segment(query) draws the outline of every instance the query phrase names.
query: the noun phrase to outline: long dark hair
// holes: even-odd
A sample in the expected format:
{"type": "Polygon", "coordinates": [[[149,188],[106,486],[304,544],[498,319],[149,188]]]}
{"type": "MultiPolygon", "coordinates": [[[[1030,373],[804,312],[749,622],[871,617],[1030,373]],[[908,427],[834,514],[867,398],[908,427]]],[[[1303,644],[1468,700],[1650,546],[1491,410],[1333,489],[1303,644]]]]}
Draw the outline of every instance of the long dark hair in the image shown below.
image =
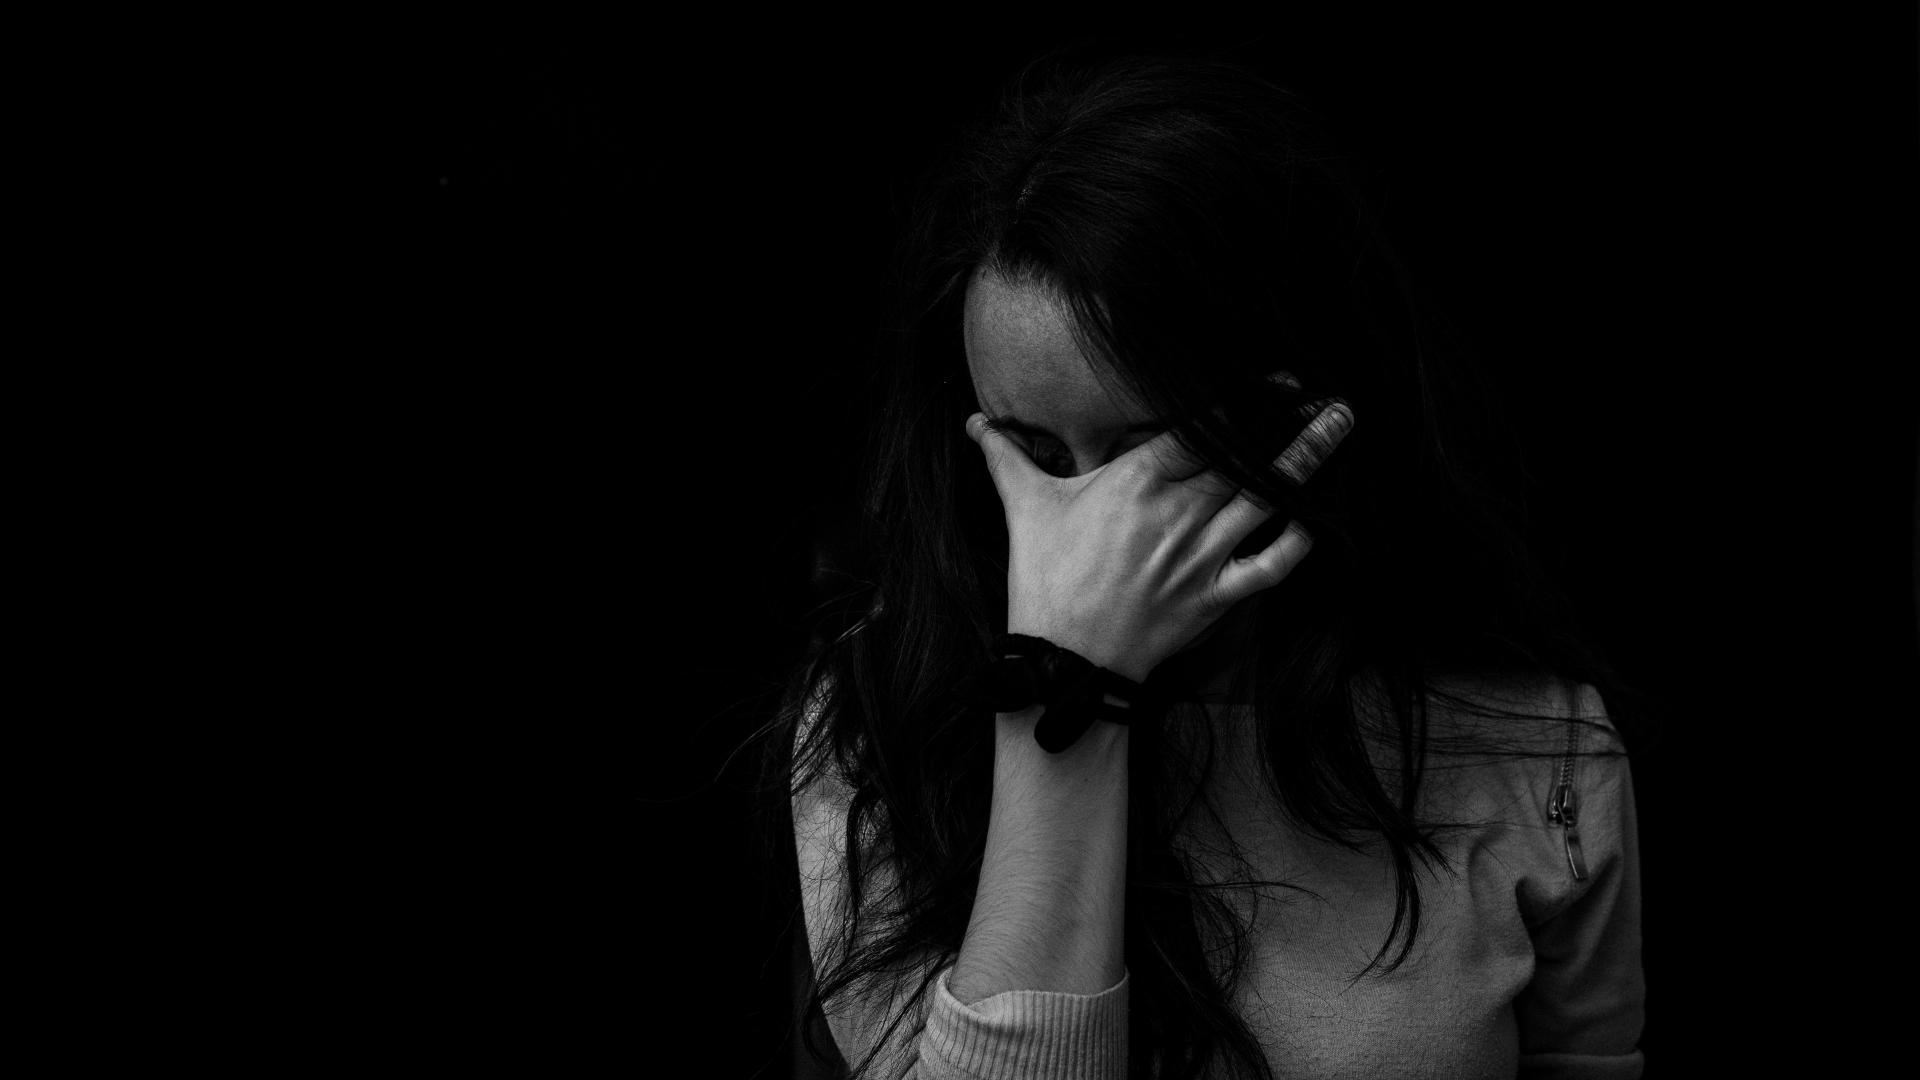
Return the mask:
{"type": "MultiPolygon", "coordinates": [[[[788,793],[831,773],[853,791],[845,831],[850,906],[811,988],[813,1006],[914,963],[924,975],[893,1022],[904,1023],[963,940],[985,846],[991,775],[991,724],[952,695],[1005,623],[1007,539],[1002,507],[962,421],[977,409],[962,349],[960,309],[968,283],[981,268],[1042,285],[1071,310],[1089,355],[1102,355],[1186,443],[1278,510],[1246,546],[1268,542],[1290,518],[1307,525],[1316,547],[1299,569],[1258,605],[1243,657],[1262,755],[1276,794],[1299,826],[1353,849],[1384,850],[1398,882],[1394,923],[1367,971],[1391,971],[1407,958],[1420,927],[1419,868],[1447,865],[1433,823],[1416,819],[1432,696],[1474,709],[1436,684],[1443,678],[1551,677],[1597,687],[1615,724],[1631,734],[1654,710],[1586,641],[1564,596],[1523,543],[1522,507],[1495,482],[1503,453],[1480,437],[1502,429],[1476,366],[1452,349],[1384,242],[1366,183],[1316,142],[1306,113],[1290,95],[1246,68],[1217,60],[1058,53],[1029,64],[932,177],[916,206],[898,269],[898,347],[881,356],[885,394],[871,418],[860,496],[843,543],[822,568],[823,602],[811,652],[764,736],[772,843],[792,861],[788,793]],[[1316,410],[1337,397],[1355,410],[1355,430],[1304,488],[1271,465],[1316,410]],[[1377,743],[1355,709],[1353,682],[1363,677],[1382,689],[1394,720],[1377,743]],[[871,872],[882,857],[896,887],[873,896],[871,872]],[[1376,766],[1376,745],[1398,748],[1391,768],[1376,766]]],[[[1133,735],[1125,960],[1131,977],[1133,1076],[1268,1075],[1258,1042],[1229,1002],[1250,938],[1221,884],[1199,882],[1173,834],[1194,805],[1175,746],[1145,727],[1133,735]]]]}

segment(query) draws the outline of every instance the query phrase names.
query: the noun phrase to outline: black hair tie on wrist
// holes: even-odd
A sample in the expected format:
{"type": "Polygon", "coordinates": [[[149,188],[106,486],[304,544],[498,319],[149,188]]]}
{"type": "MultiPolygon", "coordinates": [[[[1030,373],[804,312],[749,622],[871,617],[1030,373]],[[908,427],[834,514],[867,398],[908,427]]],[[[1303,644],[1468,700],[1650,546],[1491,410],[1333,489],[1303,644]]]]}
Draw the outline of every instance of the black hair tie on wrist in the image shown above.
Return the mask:
{"type": "Polygon", "coordinates": [[[1035,741],[1049,753],[1060,753],[1073,745],[1098,719],[1124,725],[1156,719],[1166,704],[1144,686],[1039,637],[1003,633],[993,639],[990,650],[995,659],[963,684],[960,696],[970,704],[1003,712],[1018,712],[1039,703],[1046,707],[1035,727],[1035,741]],[[1125,704],[1115,706],[1108,697],[1125,704]]]}

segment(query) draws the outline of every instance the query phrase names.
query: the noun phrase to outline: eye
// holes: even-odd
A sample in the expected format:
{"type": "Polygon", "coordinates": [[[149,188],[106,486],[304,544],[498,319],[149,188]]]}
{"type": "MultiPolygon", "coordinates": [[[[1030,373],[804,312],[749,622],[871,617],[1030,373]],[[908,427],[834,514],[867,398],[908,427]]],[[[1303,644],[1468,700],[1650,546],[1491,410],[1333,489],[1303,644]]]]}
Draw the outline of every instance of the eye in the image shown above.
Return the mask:
{"type": "Polygon", "coordinates": [[[1062,444],[1051,440],[1036,440],[1031,456],[1037,465],[1051,475],[1058,477],[1070,477],[1073,473],[1074,463],[1071,455],[1062,444]]]}

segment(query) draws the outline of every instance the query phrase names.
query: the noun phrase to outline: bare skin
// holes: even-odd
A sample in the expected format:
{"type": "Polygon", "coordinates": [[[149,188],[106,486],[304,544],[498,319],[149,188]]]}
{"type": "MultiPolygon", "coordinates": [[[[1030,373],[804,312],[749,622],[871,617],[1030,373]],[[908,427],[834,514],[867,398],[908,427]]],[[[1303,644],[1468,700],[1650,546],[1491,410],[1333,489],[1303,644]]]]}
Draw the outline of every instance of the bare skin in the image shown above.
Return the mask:
{"type": "MultiPolygon", "coordinates": [[[[977,276],[968,293],[964,324],[969,368],[983,413],[969,418],[966,432],[981,446],[1007,513],[1010,542],[1008,630],[1047,639],[1137,681],[1174,652],[1203,643],[1235,607],[1282,581],[1310,551],[1311,539],[1291,524],[1272,545],[1242,560],[1231,557],[1234,546],[1270,515],[1193,458],[1075,342],[1070,318],[1042,289],[988,272],[977,276]]],[[[948,988],[966,1004],[1012,989],[1094,994],[1115,986],[1123,975],[1128,728],[1101,722],[1061,755],[1048,755],[1031,738],[1037,708],[997,717],[992,806],[987,844],[973,914],[948,988]]],[[[1277,464],[1302,481],[1319,465],[1297,441],[1277,464]]],[[[1335,443],[1351,425],[1351,415],[1336,405],[1313,421],[1335,443]]]]}

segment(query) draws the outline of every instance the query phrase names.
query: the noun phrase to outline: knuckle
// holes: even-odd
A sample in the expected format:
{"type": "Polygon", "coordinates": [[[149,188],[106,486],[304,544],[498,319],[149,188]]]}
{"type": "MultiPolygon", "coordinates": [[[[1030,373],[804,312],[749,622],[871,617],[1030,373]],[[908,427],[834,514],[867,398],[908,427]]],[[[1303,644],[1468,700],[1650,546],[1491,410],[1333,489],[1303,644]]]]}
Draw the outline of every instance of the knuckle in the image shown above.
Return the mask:
{"type": "Polygon", "coordinates": [[[1286,577],[1284,570],[1271,566],[1264,561],[1256,561],[1253,566],[1254,577],[1260,589],[1270,588],[1279,585],[1286,577]]]}
{"type": "Polygon", "coordinates": [[[1118,463],[1119,467],[1114,473],[1114,482],[1119,489],[1130,494],[1140,494],[1152,488],[1154,481],[1154,473],[1150,464],[1137,460],[1118,463]]]}

